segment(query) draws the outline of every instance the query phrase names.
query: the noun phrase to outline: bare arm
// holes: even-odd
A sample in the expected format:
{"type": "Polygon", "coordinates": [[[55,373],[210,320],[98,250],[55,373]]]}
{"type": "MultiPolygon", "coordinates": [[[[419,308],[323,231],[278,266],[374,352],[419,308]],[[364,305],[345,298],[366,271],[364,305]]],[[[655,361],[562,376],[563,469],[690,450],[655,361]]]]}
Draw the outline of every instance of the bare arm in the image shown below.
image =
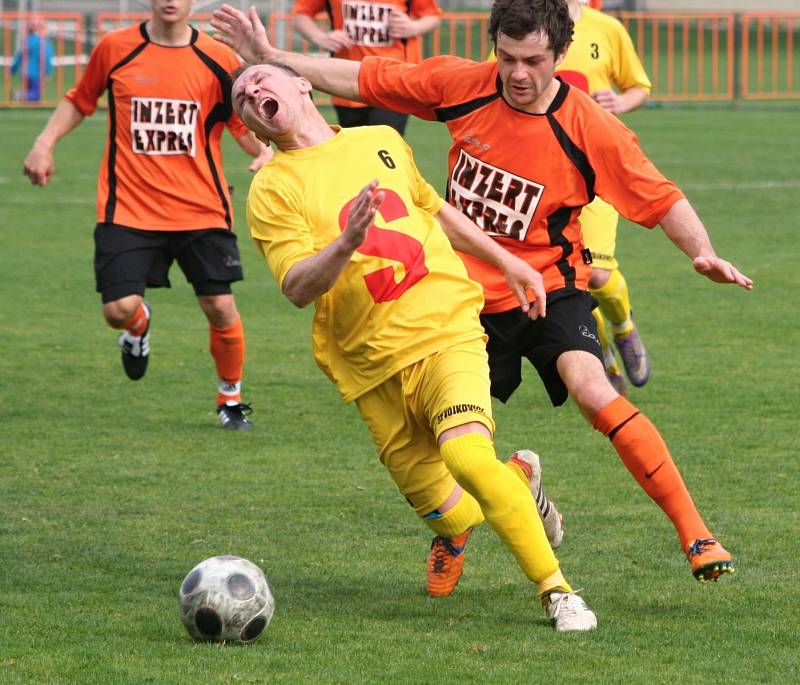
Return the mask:
{"type": "Polygon", "coordinates": [[[296,306],[302,308],[314,301],[333,286],[350,260],[353,253],[365,240],[369,226],[373,223],[376,211],[385,198],[385,192],[377,191],[378,181],[374,180],[363,188],[351,206],[346,224],[341,234],[318,253],[299,262],[290,268],[283,281],[282,290],[285,296],[296,306]]]}
{"type": "Polygon", "coordinates": [[[511,289],[519,300],[522,310],[532,319],[546,316],[546,295],[541,274],[523,260],[510,253],[488,236],[468,218],[449,204],[445,204],[436,216],[454,249],[467,253],[499,268],[503,273],[511,289]],[[534,306],[530,307],[531,296],[527,292],[531,290],[535,299],[534,306]]]}
{"type": "Polygon", "coordinates": [[[405,39],[423,35],[433,30],[439,26],[440,22],[439,16],[431,15],[415,18],[411,18],[405,13],[397,10],[393,10],[389,18],[389,32],[391,37],[395,39],[405,39]]]}
{"type": "Polygon", "coordinates": [[[82,122],[85,117],[70,100],[63,99],[54,111],[24,160],[23,173],[28,176],[33,185],[44,186],[49,182],[55,170],[54,155],[55,146],[58,141],[82,122]]]}
{"type": "Polygon", "coordinates": [[[640,87],[633,87],[621,93],[617,93],[611,89],[597,91],[591,95],[595,101],[608,111],[617,115],[635,110],[644,105],[649,97],[648,91],[640,87]]]}
{"type": "Polygon", "coordinates": [[[300,54],[278,50],[268,42],[265,29],[254,7],[251,6],[247,14],[229,5],[223,5],[213,12],[211,23],[218,33],[214,35],[215,39],[231,47],[247,62],[257,62],[269,60],[276,60],[288,65],[311,82],[314,87],[337,96],[353,100],[360,100],[358,86],[358,76],[361,62],[338,59],[321,59],[300,54]]]}
{"type": "Polygon", "coordinates": [[[247,168],[251,171],[256,171],[272,159],[274,153],[271,147],[265,144],[256,137],[254,133],[248,131],[247,133],[237,138],[236,141],[244,152],[254,159],[247,168]]]}
{"type": "Polygon", "coordinates": [[[313,18],[307,15],[301,14],[297,14],[293,16],[293,24],[295,29],[307,40],[321,48],[332,52],[336,52],[351,47],[352,42],[345,32],[341,30],[334,30],[327,32],[320,28],[313,18]]]}
{"type": "Polygon", "coordinates": [[[718,257],[715,252],[705,228],[695,211],[685,198],[675,203],[661,220],[660,225],[663,231],[677,247],[693,260],[693,267],[697,272],[715,282],[736,284],[748,290],[752,290],[753,282],[729,262],[718,257]]]}

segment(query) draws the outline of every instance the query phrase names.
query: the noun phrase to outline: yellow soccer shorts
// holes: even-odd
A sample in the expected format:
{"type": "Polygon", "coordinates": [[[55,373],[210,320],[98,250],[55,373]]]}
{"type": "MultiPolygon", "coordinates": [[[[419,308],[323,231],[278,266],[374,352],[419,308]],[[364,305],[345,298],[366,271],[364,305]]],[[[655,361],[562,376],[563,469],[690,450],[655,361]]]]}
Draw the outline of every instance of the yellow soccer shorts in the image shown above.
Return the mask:
{"type": "Polygon", "coordinates": [[[592,266],[611,271],[619,267],[615,255],[617,227],[619,216],[614,207],[597,196],[593,201],[582,209],[580,216],[580,221],[585,245],[591,251],[593,262],[592,266]]]}
{"type": "Polygon", "coordinates": [[[468,343],[459,344],[436,353],[405,368],[379,386],[356,399],[356,405],[371,434],[379,452],[381,462],[386,467],[401,493],[405,496],[418,515],[422,516],[436,510],[450,495],[457,484],[442,461],[437,442],[438,436],[447,429],[470,422],[481,422],[493,434],[495,426],[491,413],[490,385],[485,340],[482,336],[468,343]]]}

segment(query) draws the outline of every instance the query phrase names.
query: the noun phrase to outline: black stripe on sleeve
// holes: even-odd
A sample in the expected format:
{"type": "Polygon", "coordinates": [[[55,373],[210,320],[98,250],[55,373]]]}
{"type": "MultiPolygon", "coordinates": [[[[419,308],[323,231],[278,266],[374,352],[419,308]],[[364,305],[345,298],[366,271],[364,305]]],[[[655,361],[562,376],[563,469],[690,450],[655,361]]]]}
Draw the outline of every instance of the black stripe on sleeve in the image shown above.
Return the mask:
{"type": "Polygon", "coordinates": [[[225,216],[226,225],[231,229],[232,221],[230,207],[224,192],[221,182],[220,174],[215,164],[211,148],[211,133],[215,125],[226,122],[233,114],[231,89],[232,85],[229,73],[209,56],[200,50],[193,42],[191,47],[200,59],[216,77],[220,83],[221,95],[222,100],[215,105],[209,113],[204,123],[205,139],[205,154],[212,176],[225,216]]]}
{"type": "Polygon", "coordinates": [[[462,103],[445,107],[440,107],[435,110],[438,121],[445,122],[459,118],[489,104],[502,96],[502,84],[498,75],[496,82],[496,91],[488,95],[484,96],[462,103]]]}

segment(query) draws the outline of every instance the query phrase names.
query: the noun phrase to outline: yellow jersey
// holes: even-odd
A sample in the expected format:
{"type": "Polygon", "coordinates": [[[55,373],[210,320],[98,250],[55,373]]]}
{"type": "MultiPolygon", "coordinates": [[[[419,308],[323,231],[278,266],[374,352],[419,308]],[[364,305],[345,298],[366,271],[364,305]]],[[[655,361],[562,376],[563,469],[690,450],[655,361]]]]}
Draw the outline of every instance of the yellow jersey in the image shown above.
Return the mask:
{"type": "Polygon", "coordinates": [[[612,83],[621,92],[633,87],[641,87],[649,92],[651,83],[641,63],[629,35],[620,21],[615,18],[589,7],[582,7],[582,16],[575,24],[572,42],[562,63],[557,67],[556,72],[561,78],[589,93],[612,88],[612,83]]]}
{"type": "Polygon", "coordinates": [[[357,249],[332,288],[316,300],[312,332],[314,360],[337,386],[346,403],[373,389],[405,367],[447,347],[484,336],[478,316],[483,304],[482,288],[468,277],[464,264],[452,248],[435,216],[445,203],[420,175],[411,151],[400,135],[386,125],[343,129],[332,127],[336,135],[321,144],[297,150],[279,151],[254,177],[248,197],[247,212],[251,234],[280,286],[293,265],[315,254],[338,237],[346,223],[349,207],[362,188],[375,178],[386,195],[363,244],[357,249]]]}

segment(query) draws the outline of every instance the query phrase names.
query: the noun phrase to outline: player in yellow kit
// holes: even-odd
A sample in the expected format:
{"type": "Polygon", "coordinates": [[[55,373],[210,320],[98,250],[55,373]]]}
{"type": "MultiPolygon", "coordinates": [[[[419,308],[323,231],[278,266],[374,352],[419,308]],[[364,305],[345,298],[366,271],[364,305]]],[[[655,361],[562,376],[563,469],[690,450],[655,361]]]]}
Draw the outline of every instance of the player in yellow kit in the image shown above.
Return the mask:
{"type": "MultiPolygon", "coordinates": [[[[608,111],[617,115],[637,109],[646,102],[651,84],[625,28],[617,19],[589,7],[581,0],[568,0],[569,12],[575,24],[572,43],[556,72],[561,79],[591,94],[595,101],[608,111]]],[[[590,291],[599,302],[599,308],[594,310],[608,378],[620,394],[625,394],[625,383],[607,333],[605,317],[610,323],[614,341],[621,355],[627,376],[634,386],[644,386],[650,375],[649,360],[637,328],[632,320],[630,298],[626,281],[620,270],[615,256],[618,212],[609,204],[598,197],[582,209],[580,219],[584,240],[592,255],[592,271],[589,284],[590,291]]]]}
{"type": "Polygon", "coordinates": [[[346,401],[355,401],[388,471],[417,514],[439,536],[457,538],[485,519],[512,553],[528,579],[534,583],[547,614],[558,632],[594,630],[597,618],[564,579],[549,543],[530,491],[513,470],[497,460],[494,450],[487,354],[479,314],[484,302],[480,285],[471,280],[453,247],[492,263],[503,272],[524,311],[535,320],[546,313],[542,278],[533,268],[495,243],[456,209],[447,204],[419,174],[409,148],[398,133],[386,125],[348,128],[329,127],[310,99],[311,83],[281,63],[271,62],[246,69],[233,84],[233,103],[241,118],[263,142],[274,141],[279,151],[254,179],[247,201],[250,231],[287,299],[297,306],[315,305],[312,339],[315,359],[346,401]]]}

